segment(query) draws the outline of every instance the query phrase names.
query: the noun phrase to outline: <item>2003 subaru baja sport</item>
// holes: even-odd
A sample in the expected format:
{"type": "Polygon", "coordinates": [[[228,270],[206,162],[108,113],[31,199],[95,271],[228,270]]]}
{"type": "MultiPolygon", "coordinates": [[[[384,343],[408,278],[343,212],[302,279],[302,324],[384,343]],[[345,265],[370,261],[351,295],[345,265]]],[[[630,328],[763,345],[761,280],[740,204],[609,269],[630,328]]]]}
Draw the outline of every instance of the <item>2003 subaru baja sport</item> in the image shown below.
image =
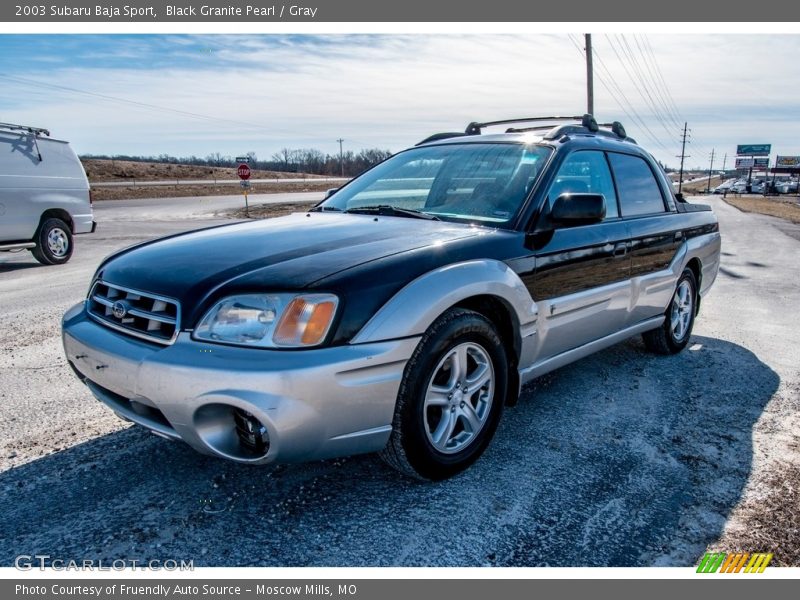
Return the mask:
{"type": "Polygon", "coordinates": [[[96,271],[87,299],[68,311],[63,320],[63,344],[70,364],[94,395],[122,417],[168,438],[181,439],[199,451],[245,463],[301,461],[377,451],[402,473],[432,481],[457,474],[478,458],[493,438],[505,405],[514,404],[524,382],[634,335],[642,334],[650,351],[675,354],[687,346],[701,299],[716,278],[720,254],[718,223],[710,207],[684,202],[653,158],[630,138],[619,123],[599,126],[591,114],[565,120],[552,117],[470,124],[465,133],[439,133],[356,177],[308,212],[268,220],[220,226],[143,243],[107,258],[96,271]],[[486,126],[534,124],[485,135],[486,126]]]}

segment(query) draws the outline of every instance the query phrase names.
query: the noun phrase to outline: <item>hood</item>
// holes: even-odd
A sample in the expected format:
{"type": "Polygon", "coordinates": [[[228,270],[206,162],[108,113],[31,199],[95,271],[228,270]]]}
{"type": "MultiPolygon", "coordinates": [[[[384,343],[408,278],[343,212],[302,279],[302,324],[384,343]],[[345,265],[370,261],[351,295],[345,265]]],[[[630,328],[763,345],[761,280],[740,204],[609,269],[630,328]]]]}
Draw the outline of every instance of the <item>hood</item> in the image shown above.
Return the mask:
{"type": "Polygon", "coordinates": [[[480,229],[462,224],[397,217],[331,213],[298,213],[289,216],[215,227],[156,240],[125,250],[109,259],[100,269],[98,276],[109,283],[170,297],[180,301],[186,317],[197,318],[193,313],[223,295],[253,291],[298,290],[341,271],[395,254],[478,235],[480,229]]]}

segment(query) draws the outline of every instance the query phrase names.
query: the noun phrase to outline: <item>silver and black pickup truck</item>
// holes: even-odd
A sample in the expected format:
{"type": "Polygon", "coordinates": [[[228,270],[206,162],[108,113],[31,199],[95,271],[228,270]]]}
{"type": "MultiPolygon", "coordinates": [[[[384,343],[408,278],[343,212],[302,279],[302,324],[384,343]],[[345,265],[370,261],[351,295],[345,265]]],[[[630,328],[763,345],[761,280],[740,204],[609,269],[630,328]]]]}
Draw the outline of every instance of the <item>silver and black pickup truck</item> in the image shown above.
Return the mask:
{"type": "Polygon", "coordinates": [[[476,460],[490,443],[504,407],[515,404],[522,385],[540,375],[639,333],[650,351],[677,354],[688,344],[701,301],[717,276],[721,240],[715,215],[708,207],[683,202],[655,160],[615,123],[600,127],[591,114],[567,119],[542,118],[470,124],[464,133],[441,133],[395,155],[333,192],[310,211],[280,218],[220,226],[148,242],[110,256],[98,267],[85,300],[65,313],[62,340],[70,366],[94,395],[122,417],[167,438],[183,440],[199,451],[245,463],[293,462],[376,451],[406,475],[435,480],[453,476],[476,460]],[[508,128],[495,135],[484,130],[501,125],[508,128]]]}

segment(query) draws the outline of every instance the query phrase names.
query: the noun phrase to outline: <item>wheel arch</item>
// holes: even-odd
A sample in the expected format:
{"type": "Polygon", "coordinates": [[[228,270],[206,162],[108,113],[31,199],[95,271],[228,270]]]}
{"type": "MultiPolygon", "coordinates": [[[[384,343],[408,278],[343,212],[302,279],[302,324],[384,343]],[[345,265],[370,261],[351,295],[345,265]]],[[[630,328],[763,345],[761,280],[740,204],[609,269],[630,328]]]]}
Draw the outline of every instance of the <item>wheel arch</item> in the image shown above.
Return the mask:
{"type": "Polygon", "coordinates": [[[74,222],[69,212],[63,209],[57,208],[50,208],[43,212],[40,218],[39,225],[40,227],[48,218],[56,218],[65,222],[69,228],[71,234],[74,233],[74,222]]]}
{"type": "Polygon", "coordinates": [[[453,307],[469,308],[483,315],[494,323],[505,343],[511,361],[508,403],[514,403],[519,390],[518,365],[524,338],[534,334],[538,310],[526,287],[517,274],[502,261],[483,259],[452,264],[431,271],[413,280],[393,296],[366,324],[354,337],[350,343],[366,343],[422,335],[437,318],[453,307]]]}
{"type": "Polygon", "coordinates": [[[697,257],[692,257],[687,263],[686,268],[690,269],[694,275],[696,284],[695,295],[695,314],[699,313],[701,298],[700,291],[702,283],[702,265],[700,259],[697,257]]]}

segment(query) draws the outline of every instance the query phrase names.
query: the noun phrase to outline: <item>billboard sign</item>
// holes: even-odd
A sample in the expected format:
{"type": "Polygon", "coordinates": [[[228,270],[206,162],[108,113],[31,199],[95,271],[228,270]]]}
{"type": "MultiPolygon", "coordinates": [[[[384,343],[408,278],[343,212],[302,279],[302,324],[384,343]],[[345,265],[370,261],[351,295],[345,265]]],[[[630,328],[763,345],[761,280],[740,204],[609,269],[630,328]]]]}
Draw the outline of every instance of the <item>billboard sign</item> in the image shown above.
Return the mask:
{"type": "Polygon", "coordinates": [[[735,167],[737,169],[749,169],[754,167],[754,158],[736,158],[735,167]]]}
{"type": "Polygon", "coordinates": [[[743,144],[737,146],[737,155],[742,156],[768,156],[771,151],[771,144],[743,144]]]}
{"type": "Polygon", "coordinates": [[[768,157],[764,157],[762,158],[754,158],[754,168],[759,169],[764,169],[768,168],[769,164],[769,159],[768,157]]]}
{"type": "Polygon", "coordinates": [[[779,168],[800,168],[800,156],[782,156],[778,155],[776,161],[776,166],[779,168]]]}

